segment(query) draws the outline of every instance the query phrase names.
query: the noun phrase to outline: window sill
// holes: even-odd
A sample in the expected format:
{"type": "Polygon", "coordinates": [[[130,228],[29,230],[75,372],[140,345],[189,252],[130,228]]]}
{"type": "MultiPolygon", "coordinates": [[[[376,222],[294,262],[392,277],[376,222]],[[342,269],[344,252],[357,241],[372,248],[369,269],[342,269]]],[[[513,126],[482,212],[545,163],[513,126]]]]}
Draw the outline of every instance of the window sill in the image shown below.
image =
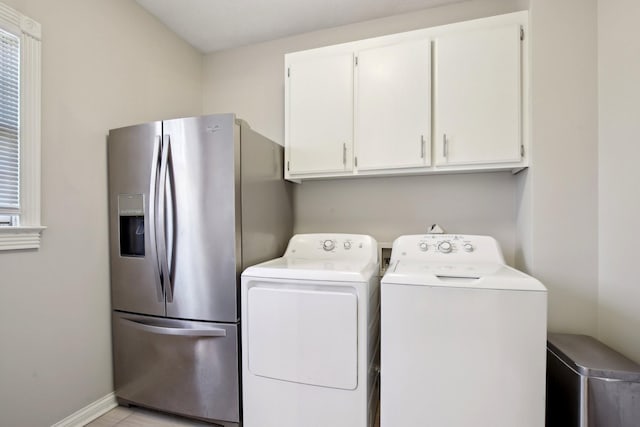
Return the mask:
{"type": "Polygon", "coordinates": [[[43,226],[22,226],[18,227],[0,227],[0,251],[7,250],[37,249],[40,247],[41,235],[42,231],[47,228],[43,226]]]}

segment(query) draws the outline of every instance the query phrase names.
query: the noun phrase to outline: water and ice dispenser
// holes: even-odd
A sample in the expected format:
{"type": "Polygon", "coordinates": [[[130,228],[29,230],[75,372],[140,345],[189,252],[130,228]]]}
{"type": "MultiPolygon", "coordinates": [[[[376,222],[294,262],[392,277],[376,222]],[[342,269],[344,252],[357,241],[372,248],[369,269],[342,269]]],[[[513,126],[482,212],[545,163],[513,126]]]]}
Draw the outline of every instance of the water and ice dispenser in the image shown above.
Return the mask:
{"type": "Polygon", "coordinates": [[[140,194],[119,194],[118,199],[119,233],[120,253],[121,256],[134,257],[143,257],[145,254],[145,229],[144,206],[144,195],[140,194]]]}

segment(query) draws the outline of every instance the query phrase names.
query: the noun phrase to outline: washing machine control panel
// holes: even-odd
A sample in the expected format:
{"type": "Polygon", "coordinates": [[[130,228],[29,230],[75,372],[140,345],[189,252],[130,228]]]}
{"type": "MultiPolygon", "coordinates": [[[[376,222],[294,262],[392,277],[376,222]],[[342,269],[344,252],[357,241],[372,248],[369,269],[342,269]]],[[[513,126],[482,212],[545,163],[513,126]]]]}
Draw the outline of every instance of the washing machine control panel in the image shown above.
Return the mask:
{"type": "Polygon", "coordinates": [[[295,235],[290,241],[284,256],[289,257],[322,260],[331,260],[335,259],[352,260],[372,260],[372,262],[377,262],[378,254],[378,246],[376,241],[372,237],[367,235],[347,234],[303,234],[295,235]]]}
{"type": "Polygon", "coordinates": [[[401,236],[394,242],[392,252],[392,260],[399,259],[464,262],[490,262],[505,263],[498,243],[491,236],[440,234],[428,234],[426,235],[413,235],[401,236]]]}

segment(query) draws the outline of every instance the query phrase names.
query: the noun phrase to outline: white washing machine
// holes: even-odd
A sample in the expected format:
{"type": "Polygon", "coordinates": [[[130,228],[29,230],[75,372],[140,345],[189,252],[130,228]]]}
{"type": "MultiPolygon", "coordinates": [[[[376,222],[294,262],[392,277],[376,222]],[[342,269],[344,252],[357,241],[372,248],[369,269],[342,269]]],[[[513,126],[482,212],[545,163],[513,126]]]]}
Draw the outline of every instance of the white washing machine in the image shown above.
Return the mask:
{"type": "Polygon", "coordinates": [[[390,265],[381,283],[381,427],[416,426],[477,427],[543,427],[545,423],[545,362],[547,299],[546,288],[537,280],[506,265],[497,242],[489,236],[453,235],[411,235],[398,238],[393,245],[390,265]]]}
{"type": "Polygon", "coordinates": [[[377,243],[371,236],[343,234],[305,234],[292,237],[283,257],[251,267],[243,272],[241,283],[243,403],[243,426],[248,427],[367,427],[372,425],[377,398],[377,363],[379,343],[379,288],[377,243]]]}

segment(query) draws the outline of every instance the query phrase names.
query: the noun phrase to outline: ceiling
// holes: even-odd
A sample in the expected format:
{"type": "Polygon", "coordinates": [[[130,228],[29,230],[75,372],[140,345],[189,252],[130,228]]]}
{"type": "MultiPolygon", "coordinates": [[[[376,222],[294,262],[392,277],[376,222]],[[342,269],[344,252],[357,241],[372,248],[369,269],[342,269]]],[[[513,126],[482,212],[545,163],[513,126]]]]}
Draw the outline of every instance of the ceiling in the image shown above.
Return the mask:
{"type": "Polygon", "coordinates": [[[134,0],[141,6],[146,9],[177,34],[203,53],[236,47],[353,23],[419,10],[450,3],[455,3],[462,0],[134,0]]]}

